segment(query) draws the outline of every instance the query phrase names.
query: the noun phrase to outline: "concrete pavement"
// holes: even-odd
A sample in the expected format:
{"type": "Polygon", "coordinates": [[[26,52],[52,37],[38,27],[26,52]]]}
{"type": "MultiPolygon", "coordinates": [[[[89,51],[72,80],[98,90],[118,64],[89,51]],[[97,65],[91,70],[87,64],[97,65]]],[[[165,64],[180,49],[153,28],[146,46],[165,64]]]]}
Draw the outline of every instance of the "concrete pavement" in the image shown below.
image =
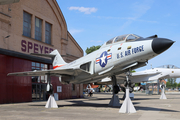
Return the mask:
{"type": "MultiPolygon", "coordinates": [[[[79,99],[75,99],[61,100],[57,101],[58,107],[60,108],[54,109],[49,109],[45,108],[45,106],[46,102],[31,102],[27,103],[5,104],[1,104],[0,107],[0,120],[35,120],[33,119],[40,120],[51,120],[49,119],[58,120],[119,120],[117,119],[126,120],[131,120],[129,119],[136,120],[179,120],[180,118],[180,94],[166,94],[167,100],[161,100],[159,99],[160,95],[147,95],[144,93],[135,93],[135,99],[133,100],[132,101],[134,105],[137,112],[132,114],[127,114],[119,113],[119,107],[108,107],[108,105],[112,96],[112,94],[108,93],[96,93],[90,98],[87,97],[79,99]]],[[[123,93],[119,93],[119,94],[120,99],[123,95],[123,93]]],[[[121,105],[122,104],[123,100],[120,100],[121,105]]]]}

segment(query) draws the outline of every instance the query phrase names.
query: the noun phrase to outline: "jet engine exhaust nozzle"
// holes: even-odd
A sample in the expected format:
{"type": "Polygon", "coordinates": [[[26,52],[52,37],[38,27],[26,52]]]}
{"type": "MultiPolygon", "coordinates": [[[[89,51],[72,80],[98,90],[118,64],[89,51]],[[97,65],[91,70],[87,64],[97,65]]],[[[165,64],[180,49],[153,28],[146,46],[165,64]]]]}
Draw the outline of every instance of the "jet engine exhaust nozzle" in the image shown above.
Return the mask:
{"type": "Polygon", "coordinates": [[[170,46],[171,48],[171,45],[175,42],[169,39],[161,38],[156,38],[154,39],[153,39],[152,43],[152,47],[153,51],[157,54],[159,54],[163,52],[169,48],[170,46]]]}

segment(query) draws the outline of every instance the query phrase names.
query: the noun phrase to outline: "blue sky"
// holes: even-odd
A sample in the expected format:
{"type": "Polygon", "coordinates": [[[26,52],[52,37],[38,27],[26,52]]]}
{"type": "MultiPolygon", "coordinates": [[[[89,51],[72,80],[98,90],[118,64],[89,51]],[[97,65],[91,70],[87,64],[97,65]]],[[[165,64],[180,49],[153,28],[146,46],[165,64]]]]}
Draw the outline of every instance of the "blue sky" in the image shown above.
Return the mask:
{"type": "MultiPolygon", "coordinates": [[[[171,64],[176,65],[174,66],[180,67],[180,0],[119,0],[61,0],[57,0],[57,1],[64,16],[67,24],[68,30],[80,46],[85,51],[87,47],[90,47],[94,45],[101,45],[108,40],[116,36],[132,33],[139,35],[143,37],[146,37],[157,34],[158,37],[171,39],[171,40],[176,41],[172,47],[160,55],[150,60],[147,66],[140,68],[135,71],[138,71],[148,69],[152,67],[157,67],[162,65],[171,64]]],[[[178,78],[178,82],[180,81],[178,78]]]]}

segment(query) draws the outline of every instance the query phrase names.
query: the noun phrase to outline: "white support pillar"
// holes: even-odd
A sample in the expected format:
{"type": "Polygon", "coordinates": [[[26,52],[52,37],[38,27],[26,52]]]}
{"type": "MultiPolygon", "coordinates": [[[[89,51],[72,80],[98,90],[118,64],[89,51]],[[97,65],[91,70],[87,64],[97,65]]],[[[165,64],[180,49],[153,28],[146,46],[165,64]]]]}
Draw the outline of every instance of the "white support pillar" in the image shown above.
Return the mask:
{"type": "Polygon", "coordinates": [[[58,108],[58,107],[53,95],[50,95],[45,107],[46,108],[58,108]]]}
{"type": "Polygon", "coordinates": [[[126,78],[127,80],[127,85],[126,92],[126,96],[124,101],[119,111],[119,113],[135,113],[136,111],[137,110],[133,107],[135,106],[133,105],[131,100],[129,96],[129,78],[130,74],[127,74],[126,78]]]}
{"type": "Polygon", "coordinates": [[[164,92],[164,88],[166,87],[163,86],[161,93],[160,99],[167,99],[165,93],[164,92]]]}
{"type": "Polygon", "coordinates": [[[133,104],[132,103],[131,99],[129,97],[129,90],[127,87],[126,92],[126,97],[119,111],[119,113],[135,113],[136,111],[136,109],[135,109],[133,104]]]}

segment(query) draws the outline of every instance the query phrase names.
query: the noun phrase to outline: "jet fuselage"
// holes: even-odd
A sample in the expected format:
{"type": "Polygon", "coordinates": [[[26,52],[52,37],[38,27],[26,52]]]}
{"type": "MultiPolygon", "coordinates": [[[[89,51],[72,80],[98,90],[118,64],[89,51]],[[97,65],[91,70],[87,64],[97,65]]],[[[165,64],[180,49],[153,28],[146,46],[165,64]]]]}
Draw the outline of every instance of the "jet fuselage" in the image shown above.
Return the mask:
{"type": "Polygon", "coordinates": [[[99,80],[108,76],[117,75],[129,69],[130,68],[137,68],[146,65],[146,62],[161,53],[165,50],[169,48],[173,43],[173,41],[167,39],[159,38],[145,38],[147,39],[140,38],[136,40],[132,41],[134,40],[127,41],[128,35],[124,40],[117,42],[115,42],[117,38],[117,37],[113,38],[111,44],[106,44],[109,42],[107,42],[98,50],[85,56],[74,61],[61,67],[55,69],[65,69],[70,67],[76,69],[80,68],[81,69],[87,73],[87,74],[82,73],[78,73],[80,74],[69,79],[69,82],[74,83],[82,83],[80,82],[87,83],[94,82],[99,81],[99,80]]]}

